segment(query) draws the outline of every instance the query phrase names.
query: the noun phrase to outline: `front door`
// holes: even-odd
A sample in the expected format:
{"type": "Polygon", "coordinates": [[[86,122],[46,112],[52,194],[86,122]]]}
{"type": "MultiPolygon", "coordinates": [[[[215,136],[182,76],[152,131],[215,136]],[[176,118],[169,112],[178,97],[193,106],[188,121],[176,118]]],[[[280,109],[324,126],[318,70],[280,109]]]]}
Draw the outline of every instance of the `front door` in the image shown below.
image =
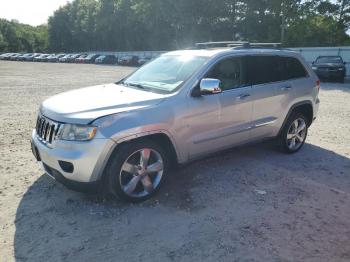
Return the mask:
{"type": "Polygon", "coordinates": [[[230,57],[222,60],[215,64],[203,78],[210,78],[219,79],[221,82],[220,86],[223,92],[219,94],[204,95],[198,98],[190,98],[189,105],[190,115],[187,119],[190,135],[190,141],[188,141],[190,159],[200,155],[223,149],[246,142],[250,139],[250,130],[252,118],[252,99],[251,101],[252,91],[251,86],[246,84],[245,69],[245,64],[241,57],[230,57]]]}

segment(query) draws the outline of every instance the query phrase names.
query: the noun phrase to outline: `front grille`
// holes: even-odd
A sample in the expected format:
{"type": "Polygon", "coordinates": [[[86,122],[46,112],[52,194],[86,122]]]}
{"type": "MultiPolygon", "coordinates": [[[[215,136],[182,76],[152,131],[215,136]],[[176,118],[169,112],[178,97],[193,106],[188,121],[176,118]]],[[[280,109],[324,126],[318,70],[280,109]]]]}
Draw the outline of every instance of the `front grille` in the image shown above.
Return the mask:
{"type": "Polygon", "coordinates": [[[49,119],[41,115],[39,115],[37,119],[36,128],[36,132],[39,139],[40,140],[45,143],[50,144],[55,140],[59,130],[61,126],[61,124],[52,120],[49,119]]]}
{"type": "Polygon", "coordinates": [[[324,71],[338,71],[339,69],[338,68],[330,67],[319,67],[319,70],[324,71]]]}

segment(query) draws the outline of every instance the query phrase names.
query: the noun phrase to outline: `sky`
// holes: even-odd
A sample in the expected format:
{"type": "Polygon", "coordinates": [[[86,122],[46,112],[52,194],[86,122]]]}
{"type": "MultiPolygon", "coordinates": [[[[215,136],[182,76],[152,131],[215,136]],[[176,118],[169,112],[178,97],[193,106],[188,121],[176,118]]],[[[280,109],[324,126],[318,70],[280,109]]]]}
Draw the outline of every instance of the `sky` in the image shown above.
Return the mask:
{"type": "Polygon", "coordinates": [[[15,19],[22,23],[29,24],[35,26],[46,23],[49,16],[53,14],[53,12],[61,6],[73,0],[0,0],[0,18],[4,18],[10,20],[15,19]]]}

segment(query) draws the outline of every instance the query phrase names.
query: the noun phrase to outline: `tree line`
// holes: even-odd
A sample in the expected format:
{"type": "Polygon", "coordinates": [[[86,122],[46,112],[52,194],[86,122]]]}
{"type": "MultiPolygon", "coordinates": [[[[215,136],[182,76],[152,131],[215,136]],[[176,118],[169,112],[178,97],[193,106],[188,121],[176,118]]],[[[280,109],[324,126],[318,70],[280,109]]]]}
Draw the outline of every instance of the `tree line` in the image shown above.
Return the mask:
{"type": "MultiPolygon", "coordinates": [[[[346,33],[350,27],[350,0],[175,0],[75,0],[55,11],[48,21],[47,29],[43,26],[32,30],[39,30],[43,36],[47,33],[45,42],[42,46],[53,52],[66,52],[99,50],[110,51],[151,50],[167,50],[191,47],[195,42],[209,41],[246,40],[260,42],[282,42],[287,47],[306,46],[329,46],[350,45],[350,38],[346,33]]],[[[8,41],[7,34],[4,38],[8,43],[6,49],[13,48],[12,40],[8,41]]],[[[27,50],[24,43],[15,45],[27,50]]],[[[19,39],[26,39],[22,32],[19,39]]],[[[0,52],[1,48],[1,33],[0,36],[0,52]]]]}
{"type": "Polygon", "coordinates": [[[0,19],[0,52],[45,52],[48,48],[48,38],[47,25],[43,25],[35,27],[17,22],[18,21],[8,21],[4,19],[0,19]]]}

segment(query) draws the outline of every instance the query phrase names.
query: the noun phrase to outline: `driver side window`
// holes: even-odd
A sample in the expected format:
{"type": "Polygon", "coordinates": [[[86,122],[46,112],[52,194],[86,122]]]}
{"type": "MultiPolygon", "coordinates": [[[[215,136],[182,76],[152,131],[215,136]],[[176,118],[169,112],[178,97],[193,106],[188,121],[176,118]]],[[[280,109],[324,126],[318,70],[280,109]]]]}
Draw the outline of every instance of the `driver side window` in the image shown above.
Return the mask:
{"type": "Polygon", "coordinates": [[[234,58],[230,58],[224,59],[219,62],[215,65],[214,65],[212,69],[207,73],[206,78],[212,78],[220,80],[220,87],[223,91],[237,88],[242,86],[243,82],[242,80],[243,78],[243,69],[242,58],[240,57],[232,57],[234,58]]]}

